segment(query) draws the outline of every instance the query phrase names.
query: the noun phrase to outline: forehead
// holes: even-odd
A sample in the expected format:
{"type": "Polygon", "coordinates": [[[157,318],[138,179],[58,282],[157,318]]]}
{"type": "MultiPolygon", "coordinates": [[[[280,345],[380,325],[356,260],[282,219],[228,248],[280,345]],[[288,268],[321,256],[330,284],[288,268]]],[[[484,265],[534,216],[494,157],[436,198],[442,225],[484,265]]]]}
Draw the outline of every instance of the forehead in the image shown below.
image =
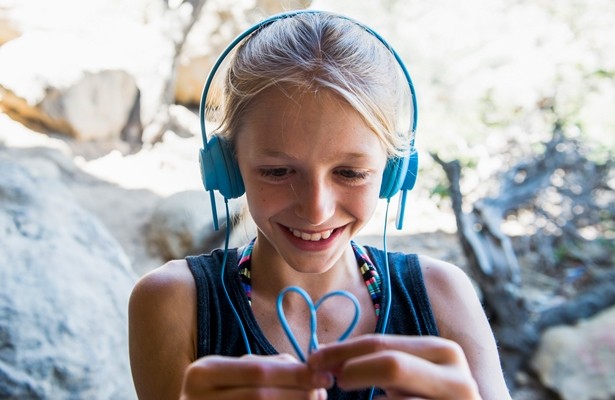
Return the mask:
{"type": "Polygon", "coordinates": [[[359,113],[338,95],[327,89],[312,90],[308,91],[298,89],[270,88],[257,96],[242,116],[241,127],[237,133],[236,142],[238,149],[246,145],[271,149],[293,148],[297,151],[306,150],[318,145],[323,153],[332,149],[347,148],[354,152],[372,152],[376,149],[384,151],[384,146],[359,113]]]}

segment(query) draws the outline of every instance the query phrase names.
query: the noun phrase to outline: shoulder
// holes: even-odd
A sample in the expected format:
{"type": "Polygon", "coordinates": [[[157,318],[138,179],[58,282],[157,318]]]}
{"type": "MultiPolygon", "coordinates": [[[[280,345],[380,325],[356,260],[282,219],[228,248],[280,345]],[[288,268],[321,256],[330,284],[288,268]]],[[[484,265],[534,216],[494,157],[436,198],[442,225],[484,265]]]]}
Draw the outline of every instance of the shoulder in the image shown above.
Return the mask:
{"type": "Polygon", "coordinates": [[[132,291],[130,304],[154,301],[158,302],[167,301],[177,302],[189,299],[191,296],[194,301],[196,290],[194,280],[187,264],[186,260],[172,260],[160,267],[149,272],[139,279],[132,291]]]}
{"type": "Polygon", "coordinates": [[[129,337],[130,357],[134,383],[140,398],[177,398],[181,384],[183,371],[196,357],[196,285],[185,260],[175,260],[167,263],[143,276],[134,287],[129,302],[129,337]]]}
{"type": "Polygon", "coordinates": [[[178,327],[183,326],[187,329],[195,327],[192,315],[196,315],[196,287],[195,282],[186,260],[173,260],[146,274],[138,280],[132,291],[129,302],[129,320],[131,330],[149,326],[153,328],[161,325],[172,324],[178,327]]]}
{"type": "Polygon", "coordinates": [[[150,272],[139,279],[132,291],[129,303],[129,319],[131,331],[142,328],[149,327],[153,328],[165,324],[172,324],[178,327],[182,326],[187,327],[194,322],[192,317],[196,312],[196,286],[186,260],[173,260],[150,272]]]}
{"type": "Polygon", "coordinates": [[[471,290],[475,293],[472,283],[466,273],[459,267],[448,262],[423,255],[418,255],[418,258],[426,285],[431,292],[443,293],[460,290],[464,291],[471,290]]]}
{"type": "MultiPolygon", "coordinates": [[[[397,266],[397,271],[404,272],[409,272],[413,274],[419,273],[423,280],[431,302],[439,300],[442,296],[450,299],[450,295],[463,297],[470,294],[476,296],[476,293],[470,279],[462,269],[455,265],[447,262],[424,255],[403,253],[392,253],[388,252],[388,257],[391,262],[397,266]],[[409,270],[404,266],[413,266],[409,270]]],[[[374,250],[370,249],[373,255],[374,250]]]]}
{"type": "Polygon", "coordinates": [[[456,265],[440,260],[426,256],[420,254],[419,260],[423,277],[433,311],[441,333],[445,337],[459,331],[458,322],[461,326],[465,322],[469,322],[468,317],[481,323],[484,319],[484,312],[476,291],[471,281],[465,272],[456,265]]]}

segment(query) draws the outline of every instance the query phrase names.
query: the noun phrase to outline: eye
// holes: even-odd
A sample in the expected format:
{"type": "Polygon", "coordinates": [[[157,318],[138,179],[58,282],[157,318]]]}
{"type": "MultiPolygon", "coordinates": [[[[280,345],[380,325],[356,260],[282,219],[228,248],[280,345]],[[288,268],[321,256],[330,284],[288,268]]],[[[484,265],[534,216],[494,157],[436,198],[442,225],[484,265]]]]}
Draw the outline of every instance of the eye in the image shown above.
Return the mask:
{"type": "Polygon", "coordinates": [[[335,174],[339,175],[344,179],[353,182],[358,182],[364,180],[369,176],[369,172],[367,170],[353,169],[340,169],[335,171],[335,174]]]}
{"type": "Polygon", "coordinates": [[[271,180],[276,181],[281,180],[289,176],[293,172],[289,168],[283,167],[277,167],[273,168],[260,168],[259,171],[260,176],[267,178],[271,180]]]}

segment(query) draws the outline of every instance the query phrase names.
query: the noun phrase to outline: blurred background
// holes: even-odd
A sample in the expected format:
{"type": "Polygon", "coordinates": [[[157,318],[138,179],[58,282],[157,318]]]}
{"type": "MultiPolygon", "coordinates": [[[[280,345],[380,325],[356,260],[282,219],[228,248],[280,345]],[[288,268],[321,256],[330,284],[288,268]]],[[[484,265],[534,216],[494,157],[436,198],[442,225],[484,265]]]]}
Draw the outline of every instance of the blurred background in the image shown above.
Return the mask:
{"type": "MultiPolygon", "coordinates": [[[[214,232],[208,194],[202,188],[197,151],[202,145],[198,109],[203,83],[219,52],[242,30],[268,16],[286,10],[308,8],[339,12],[368,24],[388,40],[404,59],[417,89],[419,108],[417,145],[421,162],[418,185],[410,194],[403,230],[388,230],[389,250],[424,253],[457,264],[469,273],[484,305],[500,347],[502,363],[514,399],[615,399],[615,177],[612,169],[615,136],[615,4],[609,0],[562,0],[557,2],[514,0],[437,1],[303,0],[173,0],[0,0],[0,398],[49,399],[71,398],[134,399],[127,354],[127,301],[134,283],[142,275],[171,259],[207,251],[222,244],[224,231],[214,232]]],[[[231,203],[233,218],[232,243],[239,246],[252,236],[255,228],[244,218],[242,199],[231,203]]],[[[386,216],[383,203],[358,242],[381,246],[384,219],[394,220],[395,210],[386,216]]]]}

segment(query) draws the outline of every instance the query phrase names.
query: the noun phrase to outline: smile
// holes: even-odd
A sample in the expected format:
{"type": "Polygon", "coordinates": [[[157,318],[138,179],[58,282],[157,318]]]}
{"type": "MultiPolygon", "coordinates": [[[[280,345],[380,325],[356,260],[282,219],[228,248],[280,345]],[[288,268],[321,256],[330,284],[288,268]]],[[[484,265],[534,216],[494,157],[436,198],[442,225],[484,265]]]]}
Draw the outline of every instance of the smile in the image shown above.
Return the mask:
{"type": "Polygon", "coordinates": [[[290,228],[288,228],[291,233],[296,237],[306,241],[314,241],[314,242],[327,239],[330,237],[334,230],[328,230],[321,232],[314,233],[310,233],[304,232],[290,228]]]}

